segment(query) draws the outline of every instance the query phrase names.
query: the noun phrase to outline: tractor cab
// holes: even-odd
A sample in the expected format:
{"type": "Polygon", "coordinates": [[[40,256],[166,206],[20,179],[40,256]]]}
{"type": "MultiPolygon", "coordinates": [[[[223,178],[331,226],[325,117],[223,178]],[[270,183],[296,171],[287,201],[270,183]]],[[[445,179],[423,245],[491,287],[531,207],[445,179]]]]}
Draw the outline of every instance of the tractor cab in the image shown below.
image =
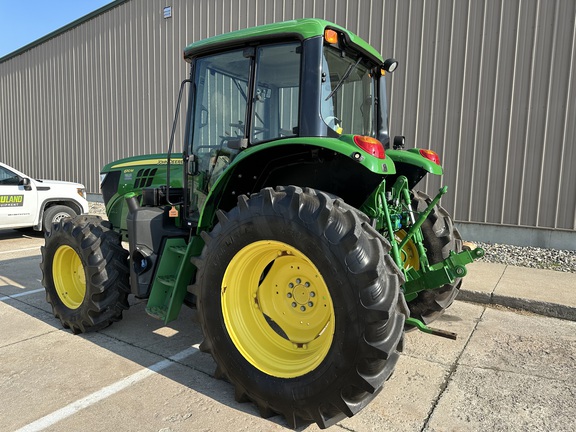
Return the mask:
{"type": "MultiPolygon", "coordinates": [[[[310,163],[311,157],[304,156],[302,138],[319,138],[364,137],[359,144],[372,153],[383,155],[382,143],[388,143],[386,87],[382,77],[385,73],[384,63],[378,53],[364,42],[335,25],[319,20],[308,19],[280,25],[276,24],[240,31],[198,42],[187,47],[184,54],[191,67],[186,142],[184,147],[186,202],[184,208],[189,226],[196,226],[208,197],[222,176],[243,152],[263,154],[229,171],[219,188],[217,207],[231,207],[239,194],[256,192],[266,185],[277,185],[272,180],[291,165],[293,174],[303,170],[301,164],[310,163]],[[288,151],[278,147],[291,147],[288,151]]],[[[386,67],[391,71],[396,63],[388,61],[386,67]]],[[[311,185],[308,177],[305,184],[311,185]]]]}

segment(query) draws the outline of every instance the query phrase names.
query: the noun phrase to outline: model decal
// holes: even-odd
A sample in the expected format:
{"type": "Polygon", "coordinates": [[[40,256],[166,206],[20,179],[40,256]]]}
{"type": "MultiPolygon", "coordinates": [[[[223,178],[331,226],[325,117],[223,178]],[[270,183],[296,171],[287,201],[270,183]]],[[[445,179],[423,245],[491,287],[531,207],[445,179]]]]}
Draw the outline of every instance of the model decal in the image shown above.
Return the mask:
{"type": "MultiPolygon", "coordinates": [[[[168,159],[148,159],[146,160],[139,160],[121,163],[110,167],[113,169],[129,167],[133,166],[148,165],[168,165],[168,159]]],[[[172,159],[170,163],[176,165],[182,165],[184,160],[179,159],[172,159]]]]}
{"type": "Polygon", "coordinates": [[[22,195],[0,195],[0,207],[14,207],[23,206],[24,200],[24,196],[22,195]]]}

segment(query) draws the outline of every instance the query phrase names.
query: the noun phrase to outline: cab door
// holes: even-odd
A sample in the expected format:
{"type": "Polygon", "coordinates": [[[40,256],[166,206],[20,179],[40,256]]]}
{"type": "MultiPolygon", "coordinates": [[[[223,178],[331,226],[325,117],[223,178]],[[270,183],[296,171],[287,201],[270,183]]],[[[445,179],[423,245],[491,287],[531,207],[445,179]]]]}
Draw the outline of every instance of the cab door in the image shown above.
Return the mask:
{"type": "Polygon", "coordinates": [[[37,194],[35,186],[29,178],[23,177],[11,170],[3,166],[0,166],[0,228],[9,228],[26,227],[35,225],[37,216],[37,194]]]}

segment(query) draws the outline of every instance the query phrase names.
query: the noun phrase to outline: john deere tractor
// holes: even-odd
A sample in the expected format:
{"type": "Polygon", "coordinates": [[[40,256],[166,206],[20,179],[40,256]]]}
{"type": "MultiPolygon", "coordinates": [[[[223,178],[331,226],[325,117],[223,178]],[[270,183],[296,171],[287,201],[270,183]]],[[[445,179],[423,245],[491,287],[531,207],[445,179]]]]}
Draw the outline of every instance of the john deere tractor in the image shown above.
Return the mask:
{"type": "Polygon", "coordinates": [[[63,220],[47,233],[42,255],[43,283],[55,316],[75,333],[99,330],[121,319],[129,294],[147,301],[147,313],[167,323],[177,318],[183,304],[197,309],[204,337],[200,348],[214,357],[217,375],[233,384],[237,400],[255,402],[263,416],[282,414],[293,428],[299,422],[316,422],[322,429],[360,411],[378,394],[396,366],[406,330],[417,329],[453,338],[452,334],[427,327],[455,300],[468,263],[483,255],[483,249],[465,246],[448,213],[438,204],[445,187],[432,198],[415,188],[423,176],[443,174],[438,155],[430,150],[404,148],[402,137],[389,137],[385,76],[397,67],[395,59],[384,60],[374,48],[348,30],[324,20],[303,19],[242,30],[196,42],[184,48],[184,57],[190,65],[190,76],[181,85],[168,153],[131,157],[110,163],[101,170],[101,188],[108,220],[85,215],[63,220]],[[186,119],[181,146],[174,143],[180,116],[186,119]]]}

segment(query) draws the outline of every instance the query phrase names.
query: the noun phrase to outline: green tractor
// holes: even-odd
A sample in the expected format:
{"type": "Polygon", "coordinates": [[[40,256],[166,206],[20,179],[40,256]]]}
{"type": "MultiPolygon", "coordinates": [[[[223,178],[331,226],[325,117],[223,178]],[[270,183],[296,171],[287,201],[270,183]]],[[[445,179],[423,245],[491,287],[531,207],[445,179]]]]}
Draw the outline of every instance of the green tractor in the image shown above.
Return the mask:
{"type": "Polygon", "coordinates": [[[389,138],[385,75],[397,68],[395,59],[384,60],[374,48],[348,30],[324,20],[304,19],[251,28],[198,41],[185,48],[184,57],[190,64],[190,77],[182,83],[168,153],[120,159],[102,168],[101,184],[108,220],[86,215],[62,221],[47,233],[42,255],[43,284],[55,316],[75,333],[99,330],[121,319],[129,294],[147,300],[147,313],[167,323],[176,319],[183,304],[197,309],[204,337],[200,349],[211,354],[217,366],[216,377],[227,379],[234,387],[237,401],[253,401],[265,417],[281,413],[293,428],[300,421],[317,423],[322,429],[360,411],[379,393],[398,361],[405,331],[415,329],[450,337],[455,335],[428,327],[455,299],[468,263],[483,255],[482,248],[466,247],[447,212],[438,204],[445,187],[433,199],[414,188],[424,176],[443,174],[437,154],[430,150],[404,149],[402,137],[389,138]],[[181,104],[186,107],[182,149],[173,149],[181,104]]]}

